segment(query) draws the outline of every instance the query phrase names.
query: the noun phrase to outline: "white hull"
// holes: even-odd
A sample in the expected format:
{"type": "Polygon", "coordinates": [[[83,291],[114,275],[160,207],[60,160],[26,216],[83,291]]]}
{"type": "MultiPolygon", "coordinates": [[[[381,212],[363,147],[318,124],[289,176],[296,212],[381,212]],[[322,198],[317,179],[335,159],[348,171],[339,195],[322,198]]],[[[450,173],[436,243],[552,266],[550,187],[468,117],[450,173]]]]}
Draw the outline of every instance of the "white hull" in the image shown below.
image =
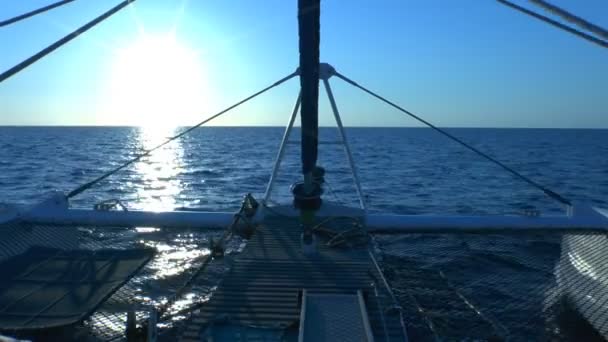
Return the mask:
{"type": "Polygon", "coordinates": [[[608,237],[604,235],[574,235],[566,234],[562,239],[560,260],[556,272],[557,283],[562,294],[566,296],[569,302],[604,338],[608,339],[608,237]]]}

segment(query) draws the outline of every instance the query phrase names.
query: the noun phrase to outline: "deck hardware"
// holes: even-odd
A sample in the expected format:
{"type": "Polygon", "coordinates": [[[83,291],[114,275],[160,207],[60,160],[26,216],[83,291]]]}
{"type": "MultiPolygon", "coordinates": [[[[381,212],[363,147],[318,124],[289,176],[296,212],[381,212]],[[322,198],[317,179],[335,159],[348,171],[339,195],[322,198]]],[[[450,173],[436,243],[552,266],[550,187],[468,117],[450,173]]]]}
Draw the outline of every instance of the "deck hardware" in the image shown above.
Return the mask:
{"type": "Polygon", "coordinates": [[[158,330],[157,326],[158,318],[158,313],[155,307],[152,307],[149,313],[149,317],[147,323],[147,342],[156,342],[158,338],[158,330]]]}

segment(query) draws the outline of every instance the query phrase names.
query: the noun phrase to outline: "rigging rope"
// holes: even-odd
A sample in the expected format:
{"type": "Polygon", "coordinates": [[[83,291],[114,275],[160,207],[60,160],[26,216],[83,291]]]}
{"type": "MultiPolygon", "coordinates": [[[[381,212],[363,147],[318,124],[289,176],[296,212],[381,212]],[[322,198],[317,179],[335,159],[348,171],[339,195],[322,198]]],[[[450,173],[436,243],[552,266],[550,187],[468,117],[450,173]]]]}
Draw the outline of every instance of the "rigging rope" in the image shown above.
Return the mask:
{"type": "Polygon", "coordinates": [[[125,0],[101,15],[50,45],[28,58],[9,69],[0,74],[0,83],[21,71],[70,41],[111,16],[136,0],[125,0]]]}
{"type": "Polygon", "coordinates": [[[575,29],[561,23],[548,17],[542,15],[510,2],[506,0],[496,0],[500,3],[507,6],[526,14],[536,18],[549,24],[573,34],[596,44],[605,48],[608,48],[608,42],[581,31],[575,29]]]}
{"type": "Polygon", "coordinates": [[[499,166],[525,182],[540,190],[551,198],[563,204],[570,206],[571,202],[559,194],[547,188],[527,177],[521,174],[510,167],[451,134],[416,115],[383,97],[373,92],[335,71],[334,75],[339,78],[396,109],[422,123],[463,146],[477,154],[499,166]]]}
{"type": "Polygon", "coordinates": [[[14,17],[0,22],[0,27],[6,26],[28,18],[47,11],[61,6],[70,3],[76,0],[62,0],[40,8],[14,17]]]}
{"type": "Polygon", "coordinates": [[[97,178],[78,187],[67,194],[67,198],[71,198],[79,194],[88,189],[97,183],[146,156],[150,155],[154,151],[179,138],[189,133],[195,129],[226,113],[244,103],[273,88],[298,75],[297,71],[283,78],[255,93],[247,97],[219,112],[209,117],[193,126],[170,138],[150,149],[130,160],[102,175],[97,178]]]}
{"type": "Polygon", "coordinates": [[[588,31],[593,33],[602,38],[608,40],[608,30],[605,29],[582,18],[575,15],[557,6],[547,2],[543,0],[528,0],[532,3],[540,7],[561,17],[565,20],[572,23],[580,28],[588,31]]]}
{"type": "MultiPolygon", "coordinates": [[[[206,269],[213,260],[223,257],[227,243],[235,235],[242,236],[239,233],[239,224],[244,224],[251,233],[255,230],[255,226],[251,221],[257,212],[258,207],[258,203],[249,192],[244,198],[240,209],[234,216],[232,223],[226,229],[220,238],[215,242],[210,238],[209,254],[205,256],[198,267],[183,284],[175,292],[168,300],[157,309],[158,316],[161,320],[168,319],[175,315],[179,315],[184,313],[183,309],[175,313],[169,312],[172,307],[192,286],[199,277],[206,269]]],[[[190,310],[194,308],[187,308],[184,310],[190,310]]],[[[240,232],[246,231],[241,229],[240,232]]]]}

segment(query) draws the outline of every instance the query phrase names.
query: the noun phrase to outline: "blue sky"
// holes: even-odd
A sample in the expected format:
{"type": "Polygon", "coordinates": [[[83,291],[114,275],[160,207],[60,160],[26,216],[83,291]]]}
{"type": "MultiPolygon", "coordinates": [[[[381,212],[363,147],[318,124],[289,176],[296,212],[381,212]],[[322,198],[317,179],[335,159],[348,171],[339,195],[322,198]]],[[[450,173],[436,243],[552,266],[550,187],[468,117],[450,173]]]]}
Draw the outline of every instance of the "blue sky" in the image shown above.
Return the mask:
{"type": "MultiPolygon", "coordinates": [[[[322,0],[321,57],[347,76],[395,101],[439,126],[480,127],[571,127],[608,128],[608,51],[489,0],[367,1],[322,0]]],[[[195,122],[293,71],[298,62],[296,0],[236,1],[199,1],[138,0],[130,6],[24,71],[0,84],[0,125],[119,125],[152,122],[182,125],[195,122]],[[123,93],[122,106],[111,106],[119,89],[140,88],[156,78],[152,70],[144,82],[116,76],[120,55],[146,37],[164,36],[171,32],[180,46],[195,53],[198,69],[185,77],[191,82],[196,75],[196,98],[178,113],[160,113],[124,112],[129,108],[164,108],[172,99],[161,100],[144,92],[131,98],[123,93]]],[[[0,30],[0,70],[5,70],[111,7],[120,1],[81,0],[0,30]]],[[[352,126],[416,126],[415,122],[333,78],[334,91],[345,124],[352,126]]],[[[298,83],[295,79],[216,122],[223,125],[284,125],[297,93],[298,83]]],[[[567,1],[553,0],[556,4],[604,27],[608,26],[608,2],[604,0],[567,1]]],[[[52,0],[6,1],[0,10],[0,17],[4,19],[47,4],[52,0]]],[[[326,99],[321,96],[321,125],[333,125],[326,99]]],[[[190,83],[178,81],[160,88],[187,92],[190,83]]]]}

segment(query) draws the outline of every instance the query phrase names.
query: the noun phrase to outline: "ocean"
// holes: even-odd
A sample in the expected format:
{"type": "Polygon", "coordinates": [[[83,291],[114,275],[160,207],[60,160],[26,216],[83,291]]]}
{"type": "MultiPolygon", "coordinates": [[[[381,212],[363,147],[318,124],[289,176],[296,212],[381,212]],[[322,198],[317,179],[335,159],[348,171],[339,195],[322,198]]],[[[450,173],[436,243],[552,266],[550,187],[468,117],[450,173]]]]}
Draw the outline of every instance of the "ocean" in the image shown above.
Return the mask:
{"type": "MultiPolygon", "coordinates": [[[[563,327],[542,317],[532,319],[526,303],[512,310],[495,310],[512,301],[524,302],[530,290],[523,282],[543,283],[542,291],[552,292],[546,273],[552,271],[552,260],[559,256],[559,239],[548,237],[488,237],[471,239],[411,234],[406,236],[376,236],[377,252],[391,284],[406,313],[408,331],[412,336],[425,339],[434,334],[449,339],[487,340],[494,336],[477,326],[476,330],[465,324],[466,314],[460,313],[458,324],[433,321],[434,317],[423,317],[424,298],[413,298],[409,290],[413,285],[408,279],[421,274],[434,278],[440,270],[452,295],[465,297],[473,304],[477,298],[491,299],[494,308],[475,307],[484,314],[483,323],[515,340],[564,338],[563,327]],[[484,282],[497,277],[510,278],[499,285],[484,282]],[[468,247],[467,257],[452,252],[464,245],[468,247]],[[428,332],[429,318],[436,330],[428,332]],[[490,274],[495,277],[477,277],[490,274]]],[[[365,200],[372,212],[411,214],[447,214],[468,215],[520,214],[534,209],[551,214],[563,212],[564,208],[539,191],[471,152],[427,128],[347,128],[346,132],[358,170],[365,200]]],[[[72,207],[89,208],[103,200],[118,199],[130,209],[167,210],[182,208],[229,211],[238,210],[244,194],[251,193],[259,200],[264,193],[283,133],[282,127],[202,127],[105,180],[71,200],[72,207]]],[[[179,128],[150,127],[0,127],[0,202],[33,204],[51,191],[67,192],[117,166],[176,133],[179,128]]],[[[449,128],[449,132],[508,165],[524,175],[574,201],[583,201],[599,207],[608,206],[608,130],[449,128]]],[[[335,128],[320,128],[319,165],[325,167],[327,184],[324,199],[350,205],[358,205],[356,193],[342,145],[331,144],[339,138],[335,128]]],[[[300,178],[299,130],[295,128],[272,197],[276,203],[291,202],[289,186],[300,178]]],[[[161,241],[168,260],[161,268],[174,268],[200,255],[193,251],[200,247],[171,232],[161,241]]],[[[147,240],[144,234],[137,239],[147,240]]]]}

